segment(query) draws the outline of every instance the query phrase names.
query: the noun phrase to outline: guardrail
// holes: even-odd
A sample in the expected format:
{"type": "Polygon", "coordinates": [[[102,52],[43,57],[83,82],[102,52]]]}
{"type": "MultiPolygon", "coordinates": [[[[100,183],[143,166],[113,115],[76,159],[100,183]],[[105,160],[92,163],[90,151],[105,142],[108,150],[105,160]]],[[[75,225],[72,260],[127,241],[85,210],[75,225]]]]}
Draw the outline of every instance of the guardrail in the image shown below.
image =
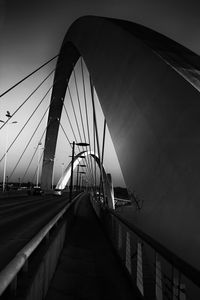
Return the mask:
{"type": "Polygon", "coordinates": [[[96,199],[92,198],[92,203],[96,213],[102,221],[103,224],[115,250],[124,266],[125,266],[131,280],[138,288],[143,299],[157,300],[196,300],[200,299],[200,271],[196,269],[183,260],[149,236],[127,221],[113,210],[103,207],[101,203],[96,199]]]}
{"type": "MultiPolygon", "coordinates": [[[[0,273],[0,297],[10,285],[12,290],[16,291],[17,287],[17,277],[19,272],[23,269],[27,272],[28,270],[28,262],[31,256],[44,239],[48,240],[49,238],[49,234],[51,229],[56,226],[58,222],[64,215],[67,211],[74,203],[80,195],[79,195],[74,198],[72,202],[67,204],[47,225],[43,227],[35,237],[28,243],[27,243],[25,247],[19,251],[16,255],[10,262],[0,273]]],[[[58,247],[62,248],[64,241],[63,236],[63,232],[62,235],[62,243],[58,247]]],[[[61,249],[59,249],[60,253],[61,249]]]]}

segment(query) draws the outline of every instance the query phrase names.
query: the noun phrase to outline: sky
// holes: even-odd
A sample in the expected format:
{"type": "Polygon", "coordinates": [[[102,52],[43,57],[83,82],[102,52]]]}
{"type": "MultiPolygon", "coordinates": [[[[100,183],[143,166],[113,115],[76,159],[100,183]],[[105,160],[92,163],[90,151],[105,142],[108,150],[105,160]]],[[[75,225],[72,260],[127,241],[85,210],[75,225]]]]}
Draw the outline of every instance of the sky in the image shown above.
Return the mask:
{"type": "MultiPolygon", "coordinates": [[[[99,1],[95,0],[40,0],[30,1],[20,0],[16,1],[8,0],[0,0],[0,93],[4,92],[8,88],[52,57],[58,54],[64,37],[70,25],[78,18],[85,15],[94,15],[118,18],[127,20],[138,23],[153,29],[175,40],[200,55],[200,20],[199,16],[200,6],[200,1],[160,0],[103,0],[99,1]]],[[[38,73],[3,98],[0,98],[0,119],[6,121],[5,113],[8,109],[12,113],[42,80],[55,66],[54,61],[38,73]]],[[[9,124],[7,131],[4,128],[0,130],[0,157],[5,150],[5,137],[8,136],[8,143],[15,137],[47,89],[51,87],[53,75],[46,82],[43,89],[38,91],[13,120],[19,122],[16,124],[9,124]]],[[[28,138],[44,112],[50,100],[50,92],[42,104],[36,117],[31,118],[29,127],[24,131],[19,140],[8,154],[7,161],[8,174],[9,174],[28,138]]],[[[109,155],[105,155],[105,164],[109,165],[108,169],[113,175],[115,185],[124,185],[111,141],[107,143],[105,153],[112,153],[112,160],[109,155]]],[[[66,145],[66,153],[61,156],[61,142],[57,150],[57,165],[55,176],[57,180],[61,171],[62,162],[65,166],[69,161],[69,150],[66,145]]],[[[22,177],[24,166],[30,159],[30,151],[25,156],[23,165],[16,171],[15,178],[22,177]]],[[[42,128],[35,136],[30,145],[33,152],[42,133],[42,128]]],[[[2,179],[3,165],[3,160],[0,164],[0,169],[1,173],[0,180],[2,179]]],[[[46,115],[41,126],[44,130],[47,119],[46,115]]],[[[97,111],[101,111],[100,105],[97,111]]],[[[62,141],[62,135],[58,138],[62,141]]],[[[63,122],[65,123],[63,115],[63,122]]]]}

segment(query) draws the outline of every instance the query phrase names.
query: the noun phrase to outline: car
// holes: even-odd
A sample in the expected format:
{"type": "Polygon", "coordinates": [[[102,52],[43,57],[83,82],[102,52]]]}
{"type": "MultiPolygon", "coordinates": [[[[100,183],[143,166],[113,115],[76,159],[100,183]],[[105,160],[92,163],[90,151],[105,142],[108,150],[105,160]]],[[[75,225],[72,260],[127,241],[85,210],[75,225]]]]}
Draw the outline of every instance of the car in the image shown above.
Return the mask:
{"type": "Polygon", "coordinates": [[[29,188],[31,189],[28,189],[27,193],[28,191],[28,195],[42,195],[43,193],[42,189],[40,187],[36,186],[33,187],[29,188]]]}
{"type": "Polygon", "coordinates": [[[62,190],[60,189],[55,189],[54,191],[54,195],[59,196],[63,195],[62,194],[62,190]]]}

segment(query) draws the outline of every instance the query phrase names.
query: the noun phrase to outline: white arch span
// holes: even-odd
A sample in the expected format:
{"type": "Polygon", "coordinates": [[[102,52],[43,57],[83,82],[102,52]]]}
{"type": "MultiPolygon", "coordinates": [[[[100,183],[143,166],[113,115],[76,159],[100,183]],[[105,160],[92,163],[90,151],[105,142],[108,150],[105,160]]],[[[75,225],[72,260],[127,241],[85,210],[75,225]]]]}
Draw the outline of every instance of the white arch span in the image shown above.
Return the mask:
{"type": "MultiPolygon", "coordinates": [[[[96,153],[92,151],[82,151],[74,157],[73,168],[74,171],[75,169],[82,160],[86,157],[90,155],[91,156],[95,159],[100,169],[102,166],[102,171],[103,183],[105,195],[106,195],[109,207],[113,208],[115,207],[114,200],[114,195],[112,182],[110,174],[106,174],[106,172],[103,165],[101,165],[101,163],[97,154],[98,153],[96,153]]],[[[63,173],[56,186],[56,189],[63,190],[66,186],[70,179],[71,175],[71,169],[72,163],[71,161],[63,173]]]]}

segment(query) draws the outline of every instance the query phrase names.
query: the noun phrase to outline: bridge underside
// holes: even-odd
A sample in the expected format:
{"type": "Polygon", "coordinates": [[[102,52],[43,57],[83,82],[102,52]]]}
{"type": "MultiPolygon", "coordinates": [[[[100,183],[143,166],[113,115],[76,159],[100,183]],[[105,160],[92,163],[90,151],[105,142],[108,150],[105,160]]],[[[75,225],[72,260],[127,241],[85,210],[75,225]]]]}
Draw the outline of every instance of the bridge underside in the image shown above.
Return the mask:
{"type": "Polygon", "coordinates": [[[175,43],[159,35],[132,23],[97,17],[82,17],[75,22],[65,36],[58,61],[55,80],[58,84],[54,87],[52,95],[53,102],[49,114],[49,125],[47,133],[43,165],[42,182],[43,187],[47,189],[51,186],[52,163],[50,159],[54,156],[59,124],[57,120],[61,116],[62,105],[68,81],[73,67],[81,54],[90,73],[106,118],[122,171],[127,187],[137,192],[144,202],[142,209],[132,212],[132,221],[141,229],[181,256],[195,266],[200,268],[199,258],[200,244],[198,229],[200,225],[199,213],[200,209],[200,186],[199,182],[200,164],[200,117],[200,95],[196,87],[176,68],[174,63],[161,55],[160,48],[165,40],[166,52],[189,53],[193,61],[199,62],[199,58],[175,43]],[[193,250],[193,256],[190,255],[191,245],[193,250]],[[147,36],[152,42],[147,41],[147,36]],[[136,30],[139,27],[142,31],[136,30]]]}

